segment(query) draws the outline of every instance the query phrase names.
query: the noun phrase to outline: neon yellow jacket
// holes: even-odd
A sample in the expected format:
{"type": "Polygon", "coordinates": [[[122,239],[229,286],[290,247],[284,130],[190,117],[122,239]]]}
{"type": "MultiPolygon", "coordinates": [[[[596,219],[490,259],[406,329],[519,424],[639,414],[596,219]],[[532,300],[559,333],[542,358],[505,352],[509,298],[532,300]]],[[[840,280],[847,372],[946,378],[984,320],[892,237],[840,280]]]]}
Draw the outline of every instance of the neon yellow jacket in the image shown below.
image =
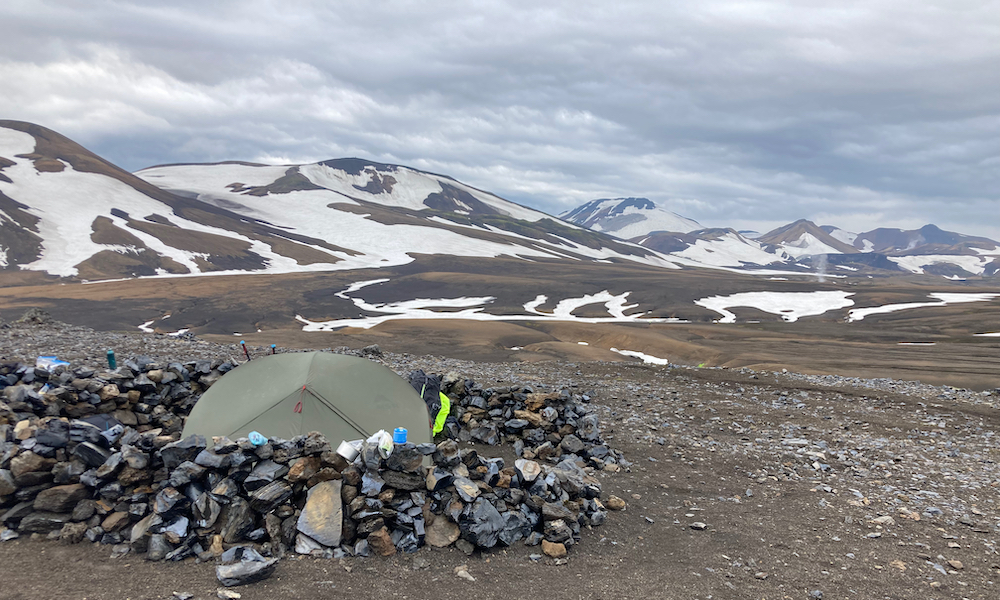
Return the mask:
{"type": "Polygon", "coordinates": [[[439,394],[441,406],[435,418],[432,431],[432,436],[435,436],[443,430],[447,418],[450,413],[450,398],[441,391],[439,394]]]}

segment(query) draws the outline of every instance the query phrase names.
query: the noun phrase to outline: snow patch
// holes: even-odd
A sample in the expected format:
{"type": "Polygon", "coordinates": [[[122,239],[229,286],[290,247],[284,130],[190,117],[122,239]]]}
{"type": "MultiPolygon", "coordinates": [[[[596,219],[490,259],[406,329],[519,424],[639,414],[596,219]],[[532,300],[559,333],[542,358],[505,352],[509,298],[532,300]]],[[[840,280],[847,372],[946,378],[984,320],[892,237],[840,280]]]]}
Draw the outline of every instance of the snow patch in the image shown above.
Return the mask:
{"type": "Polygon", "coordinates": [[[711,240],[699,239],[692,245],[682,251],[672,253],[671,256],[677,256],[689,259],[704,265],[724,267],[741,267],[747,264],[765,265],[775,263],[781,263],[786,261],[785,257],[770,253],[763,249],[760,243],[729,232],[717,239],[711,240]]]}
{"type": "Polygon", "coordinates": [[[986,337],[1000,337],[1000,332],[988,332],[986,333],[982,333],[974,334],[975,336],[986,337]]]}
{"type": "Polygon", "coordinates": [[[785,322],[793,322],[802,317],[819,315],[829,311],[851,306],[855,303],[849,298],[854,292],[830,291],[815,291],[811,292],[748,292],[733,294],[729,296],[714,296],[696,300],[695,304],[717,312],[724,316],[717,323],[736,323],[736,315],[726,309],[738,307],[750,307],[781,316],[785,322]]]}
{"type": "Polygon", "coordinates": [[[797,258],[804,256],[823,254],[842,254],[842,252],[823,242],[810,233],[803,233],[798,239],[793,242],[786,242],[781,244],[781,248],[790,255],[797,258]]]}
{"type": "Polygon", "coordinates": [[[853,246],[855,241],[859,234],[836,228],[829,232],[830,236],[837,240],[853,246]]]}
{"type": "Polygon", "coordinates": [[[887,313],[916,308],[942,306],[950,304],[989,301],[1000,296],[1000,294],[990,293],[932,293],[927,295],[939,301],[936,302],[920,302],[889,304],[880,306],[853,309],[849,311],[847,321],[852,322],[860,321],[870,315],[887,313]]]}
{"type": "Polygon", "coordinates": [[[644,363],[664,366],[670,364],[667,359],[660,358],[640,352],[628,350],[620,350],[613,347],[608,350],[622,355],[641,359],[644,363]]]}
{"type": "Polygon", "coordinates": [[[924,274],[924,268],[936,264],[950,264],[955,265],[968,272],[977,275],[983,274],[987,265],[994,260],[994,256],[950,255],[912,255],[914,256],[888,257],[892,261],[904,269],[916,274],[924,274]]]}

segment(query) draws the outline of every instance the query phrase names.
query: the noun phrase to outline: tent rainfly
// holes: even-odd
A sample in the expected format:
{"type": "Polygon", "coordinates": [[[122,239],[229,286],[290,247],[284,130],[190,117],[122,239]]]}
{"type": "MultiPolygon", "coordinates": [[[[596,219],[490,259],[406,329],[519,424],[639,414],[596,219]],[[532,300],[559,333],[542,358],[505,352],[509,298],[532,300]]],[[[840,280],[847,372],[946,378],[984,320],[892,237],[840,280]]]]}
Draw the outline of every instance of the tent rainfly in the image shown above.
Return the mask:
{"type": "Polygon", "coordinates": [[[396,426],[408,429],[408,441],[418,444],[431,441],[430,422],[426,405],[409,383],[384,366],[366,359],[322,352],[269,355],[252,360],[227,373],[203,394],[188,417],[182,435],[225,436],[234,439],[247,436],[253,430],[267,437],[287,439],[314,431],[322,433],[335,449],[341,440],[365,439],[381,429],[391,432],[396,426]]]}

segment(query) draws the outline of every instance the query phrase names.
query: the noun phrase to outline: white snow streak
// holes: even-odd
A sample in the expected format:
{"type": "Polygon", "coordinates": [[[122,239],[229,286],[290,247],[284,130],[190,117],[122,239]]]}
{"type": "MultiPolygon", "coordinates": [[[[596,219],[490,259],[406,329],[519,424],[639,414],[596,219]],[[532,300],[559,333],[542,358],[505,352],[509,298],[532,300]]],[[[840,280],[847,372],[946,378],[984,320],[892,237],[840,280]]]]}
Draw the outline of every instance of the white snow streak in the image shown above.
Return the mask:
{"type": "Polygon", "coordinates": [[[561,300],[551,313],[539,311],[538,307],[547,301],[547,296],[541,295],[524,304],[525,311],[532,314],[517,314],[497,315],[483,312],[485,306],[495,300],[493,296],[426,299],[418,299],[373,305],[361,298],[348,296],[348,291],[356,291],[366,286],[389,281],[384,279],[355,283],[334,295],[351,300],[359,309],[379,315],[323,321],[312,321],[296,314],[296,319],[303,324],[303,332],[330,331],[345,327],[352,327],[368,329],[387,321],[405,319],[454,319],[484,321],[568,321],[586,323],[614,323],[631,322],[654,323],[675,323],[684,321],[673,318],[639,318],[646,313],[628,314],[624,312],[638,306],[625,304],[629,291],[615,296],[606,290],[595,294],[561,300]],[[610,315],[605,317],[581,317],[571,314],[582,306],[603,303],[610,315]],[[434,310],[432,309],[456,308],[465,310],[434,310]]]}
{"type": "Polygon", "coordinates": [[[626,350],[622,350],[612,347],[610,351],[626,356],[633,357],[641,359],[644,363],[664,366],[670,364],[667,359],[660,358],[637,351],[626,350]]]}
{"type": "Polygon", "coordinates": [[[929,297],[937,299],[937,302],[918,302],[891,304],[873,307],[858,308],[850,310],[847,319],[849,323],[863,320],[867,316],[917,308],[943,306],[950,304],[989,301],[1000,296],[1000,294],[988,293],[930,293],[929,297]]]}

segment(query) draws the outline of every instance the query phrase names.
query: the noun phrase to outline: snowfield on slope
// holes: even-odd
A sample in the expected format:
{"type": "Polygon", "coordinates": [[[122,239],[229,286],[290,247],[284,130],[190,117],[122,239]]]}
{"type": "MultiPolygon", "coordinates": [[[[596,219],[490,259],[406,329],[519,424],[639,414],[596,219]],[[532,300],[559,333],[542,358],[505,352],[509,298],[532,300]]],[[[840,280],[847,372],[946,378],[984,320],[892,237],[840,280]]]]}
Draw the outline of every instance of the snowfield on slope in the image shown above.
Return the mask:
{"type": "Polygon", "coordinates": [[[862,321],[867,316],[925,307],[938,307],[952,304],[990,301],[1000,296],[1000,294],[990,293],[943,293],[931,293],[927,296],[938,300],[934,302],[919,302],[890,304],[873,307],[856,308],[849,311],[848,316],[848,322],[862,321]]]}
{"type": "Polygon", "coordinates": [[[716,322],[721,323],[736,323],[736,315],[727,309],[739,307],[755,308],[781,317],[785,322],[794,322],[803,317],[820,315],[829,311],[847,307],[855,304],[849,297],[855,293],[838,291],[789,292],[764,292],[740,292],[727,296],[713,296],[696,300],[694,303],[719,313],[724,316],[716,322]]]}
{"type": "Polygon", "coordinates": [[[764,265],[775,263],[783,263],[787,261],[787,257],[771,253],[763,249],[760,243],[742,237],[730,231],[717,239],[711,240],[699,239],[692,245],[682,251],[671,253],[671,255],[688,259],[701,264],[722,267],[740,267],[751,264],[764,265]]]}

